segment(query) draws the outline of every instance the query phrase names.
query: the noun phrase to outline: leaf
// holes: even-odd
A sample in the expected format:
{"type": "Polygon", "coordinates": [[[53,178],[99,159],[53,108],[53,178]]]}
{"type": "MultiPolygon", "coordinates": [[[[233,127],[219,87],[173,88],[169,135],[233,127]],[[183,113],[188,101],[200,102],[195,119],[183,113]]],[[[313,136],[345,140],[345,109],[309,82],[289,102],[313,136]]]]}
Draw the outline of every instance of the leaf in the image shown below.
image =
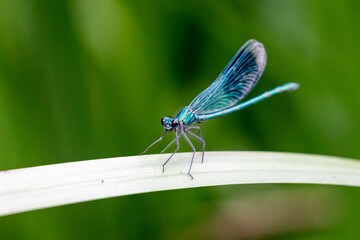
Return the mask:
{"type": "Polygon", "coordinates": [[[119,196],[157,191],[210,186],[236,184],[263,183],[304,183],[360,186],[360,162],[355,160],[327,156],[304,154],[268,152],[205,152],[205,163],[200,163],[200,153],[196,156],[192,171],[193,181],[187,174],[192,153],[177,153],[162,173],[162,165],[170,154],[156,155],[134,156],[83,161],[3,171],[0,172],[0,216],[74,203],[119,196]]]}

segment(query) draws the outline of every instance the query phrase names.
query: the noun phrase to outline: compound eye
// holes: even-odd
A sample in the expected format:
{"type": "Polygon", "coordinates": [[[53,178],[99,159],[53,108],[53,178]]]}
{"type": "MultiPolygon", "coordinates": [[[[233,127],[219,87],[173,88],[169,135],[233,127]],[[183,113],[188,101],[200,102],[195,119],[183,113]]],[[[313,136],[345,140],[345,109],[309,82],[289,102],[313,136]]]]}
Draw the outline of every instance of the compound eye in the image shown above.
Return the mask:
{"type": "Polygon", "coordinates": [[[164,127],[165,122],[165,118],[164,116],[161,120],[161,123],[164,127]]]}

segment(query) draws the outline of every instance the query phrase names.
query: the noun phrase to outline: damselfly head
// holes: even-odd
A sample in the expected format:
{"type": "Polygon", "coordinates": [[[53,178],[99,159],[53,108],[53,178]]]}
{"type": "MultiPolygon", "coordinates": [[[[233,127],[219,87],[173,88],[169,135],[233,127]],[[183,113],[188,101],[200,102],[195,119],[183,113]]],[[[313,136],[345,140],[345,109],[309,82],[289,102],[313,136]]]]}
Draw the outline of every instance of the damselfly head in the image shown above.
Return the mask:
{"type": "Polygon", "coordinates": [[[166,131],[172,131],[172,129],[177,127],[179,124],[179,122],[177,118],[162,117],[164,118],[161,119],[161,123],[164,127],[166,131]]]}

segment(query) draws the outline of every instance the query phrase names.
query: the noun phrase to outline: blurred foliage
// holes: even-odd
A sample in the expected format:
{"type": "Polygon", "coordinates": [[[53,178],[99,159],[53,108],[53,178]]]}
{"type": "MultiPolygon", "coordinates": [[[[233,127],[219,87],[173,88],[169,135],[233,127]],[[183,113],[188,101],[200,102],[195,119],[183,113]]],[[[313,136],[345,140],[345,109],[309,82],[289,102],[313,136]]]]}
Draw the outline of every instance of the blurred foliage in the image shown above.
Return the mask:
{"type": "MultiPolygon", "coordinates": [[[[360,35],[360,2],[355,0],[267,0],[225,1],[215,0],[175,1],[83,0],[49,1],[1,0],[0,8],[0,170],[63,162],[139,154],[162,133],[161,116],[175,114],[213,81],[242,44],[252,37],[264,43],[268,54],[268,64],[263,76],[249,98],[287,82],[298,82],[301,86],[298,91],[279,95],[243,110],[202,124],[203,133],[207,143],[207,150],[243,150],[299,152],[360,158],[359,141],[360,103],[360,46],[358,42],[360,35]]],[[[0,219],[0,239],[240,239],[360,239],[360,189],[347,187],[267,184],[268,185],[226,186],[154,193],[102,200],[8,216],[0,219]],[[237,209],[235,217],[225,206],[237,209]]],[[[181,151],[188,151],[189,147],[182,143],[181,151]]],[[[165,143],[151,151],[157,153],[165,143]]]]}

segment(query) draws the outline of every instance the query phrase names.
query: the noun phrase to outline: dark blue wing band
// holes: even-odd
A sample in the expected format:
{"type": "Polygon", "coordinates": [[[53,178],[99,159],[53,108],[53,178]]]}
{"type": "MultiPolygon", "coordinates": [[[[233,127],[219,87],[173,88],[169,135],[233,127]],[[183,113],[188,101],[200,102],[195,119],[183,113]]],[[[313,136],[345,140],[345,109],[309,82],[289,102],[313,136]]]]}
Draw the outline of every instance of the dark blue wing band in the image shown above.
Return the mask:
{"type": "Polygon", "coordinates": [[[195,114],[204,114],[213,112],[228,108],[236,104],[247,95],[256,84],[263,72],[266,64],[266,53],[262,44],[255,40],[249,40],[244,44],[232,59],[215,81],[192,101],[189,106],[195,114]]]}

